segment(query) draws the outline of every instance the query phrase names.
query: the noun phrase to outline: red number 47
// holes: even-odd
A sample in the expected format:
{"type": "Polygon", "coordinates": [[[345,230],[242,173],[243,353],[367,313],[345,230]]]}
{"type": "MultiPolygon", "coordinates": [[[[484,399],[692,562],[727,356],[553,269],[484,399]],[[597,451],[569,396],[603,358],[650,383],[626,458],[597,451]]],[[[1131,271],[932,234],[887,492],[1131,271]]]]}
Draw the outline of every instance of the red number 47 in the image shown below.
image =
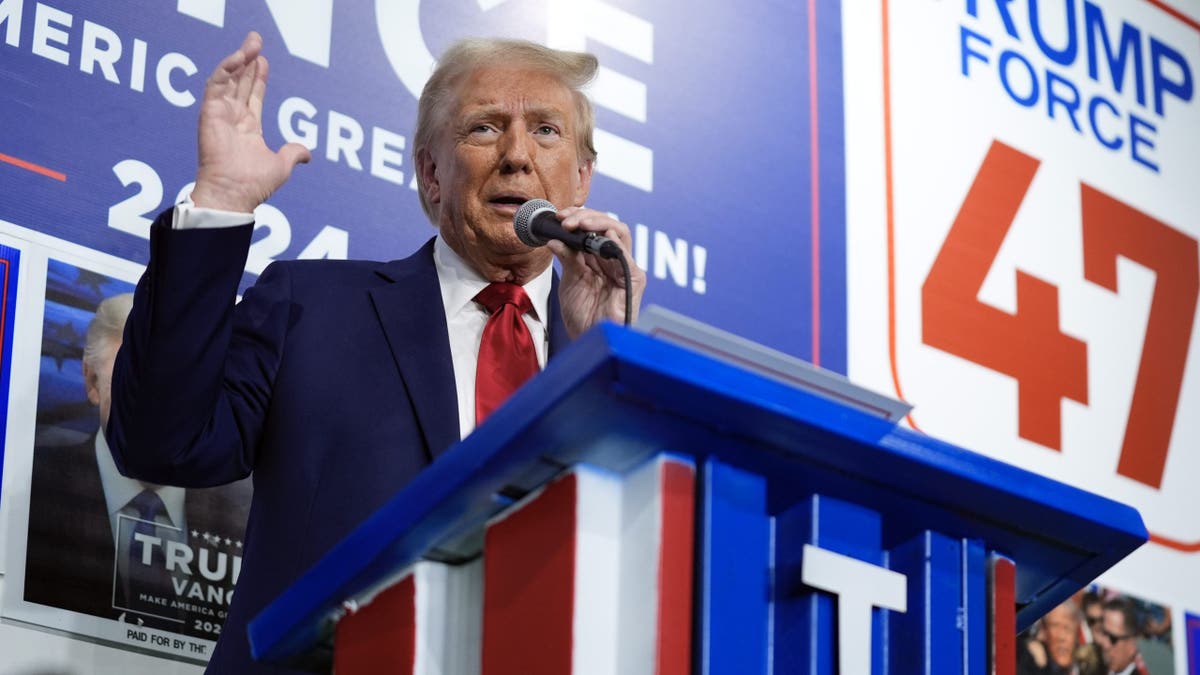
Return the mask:
{"type": "MultiPolygon", "coordinates": [[[[979,301],[978,294],[1038,168],[1039,161],[998,141],[992,144],[922,288],[922,326],[924,343],[1015,378],[1018,385],[1018,431],[1021,437],[1057,450],[1061,449],[1061,398],[1088,403],[1087,344],[1059,330],[1057,286],[1017,270],[1017,309],[1014,315],[979,301]]],[[[1158,489],[1161,484],[1180,392],[1200,286],[1196,240],[1086,184],[1081,184],[1084,278],[1117,293],[1116,260],[1121,255],[1157,272],[1157,277],[1117,473],[1158,489]]]]}

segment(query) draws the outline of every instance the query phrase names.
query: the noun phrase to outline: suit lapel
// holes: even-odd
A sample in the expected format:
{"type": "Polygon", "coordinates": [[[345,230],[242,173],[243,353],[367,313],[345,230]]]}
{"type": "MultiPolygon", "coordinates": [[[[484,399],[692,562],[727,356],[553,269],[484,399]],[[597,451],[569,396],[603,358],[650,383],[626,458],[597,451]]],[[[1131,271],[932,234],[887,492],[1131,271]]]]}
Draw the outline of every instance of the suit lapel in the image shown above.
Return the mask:
{"type": "Polygon", "coordinates": [[[549,334],[548,359],[554,356],[570,342],[562,317],[558,294],[559,282],[557,271],[552,275],[552,285],[548,301],[548,318],[549,334]]]}
{"type": "MultiPolygon", "coordinates": [[[[81,517],[88,522],[83,532],[103,533],[104,537],[96,537],[95,542],[103,548],[93,560],[103,560],[106,565],[114,558],[113,545],[114,537],[96,455],[96,434],[92,434],[86,443],[72,450],[70,464],[67,470],[75,474],[72,482],[79,493],[73,497],[79,500],[78,513],[71,515],[81,517]]],[[[107,570],[106,581],[111,588],[111,570],[107,570]]]]}
{"type": "MultiPolygon", "coordinates": [[[[393,357],[408,390],[431,460],[459,440],[458,403],[445,314],[436,269],[433,262],[433,239],[411,257],[383,265],[378,273],[392,283],[371,290],[370,295],[393,357]]],[[[552,357],[570,342],[562,317],[558,296],[559,279],[555,272],[548,302],[549,343],[547,356],[552,357]]]]}
{"type": "Polygon", "coordinates": [[[446,320],[433,255],[433,239],[411,257],[383,265],[378,273],[392,283],[372,289],[370,295],[393,357],[406,386],[431,460],[459,440],[459,427],[456,390],[446,320]]]}

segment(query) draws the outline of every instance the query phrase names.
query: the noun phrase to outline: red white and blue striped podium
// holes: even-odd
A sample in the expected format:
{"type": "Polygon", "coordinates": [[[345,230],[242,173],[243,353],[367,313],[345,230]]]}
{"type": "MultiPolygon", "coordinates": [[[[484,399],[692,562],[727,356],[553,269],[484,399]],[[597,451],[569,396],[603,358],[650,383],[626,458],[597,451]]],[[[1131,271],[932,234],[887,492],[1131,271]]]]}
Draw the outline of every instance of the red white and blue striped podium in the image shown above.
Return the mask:
{"type": "Polygon", "coordinates": [[[345,675],[385,673],[457,675],[561,675],[978,674],[1013,675],[1016,633],[1146,541],[1146,530],[1134,509],[901,428],[885,418],[622,327],[604,325],[581,337],[474,433],[443,455],[260,614],[248,628],[255,659],[345,675]]]}

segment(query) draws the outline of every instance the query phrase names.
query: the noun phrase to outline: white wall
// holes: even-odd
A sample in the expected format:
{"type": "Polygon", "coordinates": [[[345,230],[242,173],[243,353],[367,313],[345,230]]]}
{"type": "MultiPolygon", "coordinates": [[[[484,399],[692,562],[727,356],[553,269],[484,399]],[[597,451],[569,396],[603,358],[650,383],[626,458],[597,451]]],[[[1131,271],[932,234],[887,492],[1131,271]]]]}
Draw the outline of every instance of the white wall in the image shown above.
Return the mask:
{"type": "MultiPolygon", "coordinates": [[[[0,675],[132,675],[142,673],[160,675],[199,675],[204,670],[197,666],[130,652],[50,633],[40,629],[0,622],[0,675]]],[[[3,602],[6,586],[5,579],[0,574],[0,603],[3,602]]]]}

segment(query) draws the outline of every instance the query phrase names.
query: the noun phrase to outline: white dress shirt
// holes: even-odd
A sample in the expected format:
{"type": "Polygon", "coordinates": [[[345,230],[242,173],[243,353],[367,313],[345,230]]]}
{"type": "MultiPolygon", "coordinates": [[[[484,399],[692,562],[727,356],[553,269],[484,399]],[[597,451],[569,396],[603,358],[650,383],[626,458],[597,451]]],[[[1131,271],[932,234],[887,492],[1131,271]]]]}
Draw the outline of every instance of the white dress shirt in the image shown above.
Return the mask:
{"type": "MultiPolygon", "coordinates": [[[[434,262],[437,270],[448,330],[457,394],[461,438],[466,436],[475,428],[475,388],[478,353],[484,328],[489,316],[487,310],[472,298],[490,284],[472,268],[439,236],[434,245],[434,262]]],[[[523,286],[532,303],[533,311],[522,316],[532,336],[540,368],[545,366],[548,347],[548,329],[545,320],[552,279],[551,265],[547,269],[523,286]]]]}
{"type": "MultiPolygon", "coordinates": [[[[434,248],[434,260],[439,282],[448,331],[458,404],[460,439],[465,437],[475,428],[475,386],[478,352],[485,324],[489,315],[484,307],[472,300],[489,283],[470,266],[438,235],[434,248]]],[[[548,305],[552,282],[552,265],[523,286],[532,303],[533,311],[523,316],[532,336],[540,367],[544,369],[548,350],[548,305]]],[[[253,221],[253,214],[231,212],[195,207],[190,199],[175,207],[172,225],[173,229],[233,227],[253,221]]]]}

